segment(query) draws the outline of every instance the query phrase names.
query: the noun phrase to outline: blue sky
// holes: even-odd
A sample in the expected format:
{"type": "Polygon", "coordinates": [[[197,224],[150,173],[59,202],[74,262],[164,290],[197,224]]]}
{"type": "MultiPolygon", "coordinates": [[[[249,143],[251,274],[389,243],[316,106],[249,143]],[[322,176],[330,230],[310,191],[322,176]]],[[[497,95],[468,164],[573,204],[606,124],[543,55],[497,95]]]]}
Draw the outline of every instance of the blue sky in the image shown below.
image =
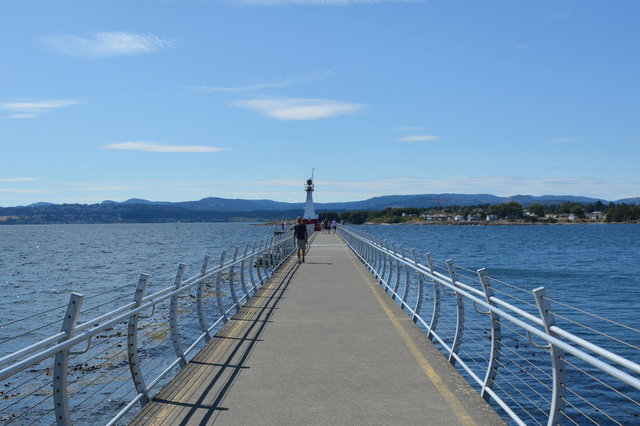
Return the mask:
{"type": "Polygon", "coordinates": [[[303,182],[315,167],[316,189],[314,200],[321,202],[360,200],[383,194],[460,193],[583,195],[613,200],[640,195],[640,1],[499,1],[212,0],[8,1],[0,1],[0,206],[26,205],[37,201],[90,203],[138,197],[158,201],[188,201],[210,196],[303,202],[303,182]]]}

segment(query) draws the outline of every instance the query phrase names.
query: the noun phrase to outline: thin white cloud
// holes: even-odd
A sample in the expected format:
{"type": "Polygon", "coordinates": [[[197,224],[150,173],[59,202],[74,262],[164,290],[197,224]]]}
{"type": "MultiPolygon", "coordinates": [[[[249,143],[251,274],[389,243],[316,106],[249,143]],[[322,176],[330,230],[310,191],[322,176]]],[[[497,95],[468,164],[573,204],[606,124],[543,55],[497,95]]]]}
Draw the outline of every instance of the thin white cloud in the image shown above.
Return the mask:
{"type": "Polygon", "coordinates": [[[228,150],[228,148],[194,145],[166,145],[153,142],[139,141],[131,141],[133,142],[128,142],[109,144],[102,147],[103,149],[118,150],[127,150],[151,152],[193,153],[212,152],[218,152],[228,150]]]}
{"type": "Polygon", "coordinates": [[[34,118],[38,116],[38,114],[28,113],[21,113],[17,114],[10,114],[5,116],[5,118],[18,119],[25,119],[34,118]]]}
{"type": "Polygon", "coordinates": [[[22,189],[8,188],[4,188],[0,187],[0,192],[11,193],[42,193],[45,191],[34,189],[22,189]]]}
{"type": "Polygon", "coordinates": [[[274,88],[282,88],[307,83],[307,82],[331,76],[334,73],[330,71],[323,71],[321,72],[313,73],[297,74],[277,79],[273,81],[243,86],[201,86],[191,87],[192,90],[195,90],[207,92],[224,92],[229,93],[246,92],[274,88]]]}
{"type": "Polygon", "coordinates": [[[578,142],[579,140],[578,138],[568,137],[561,137],[563,138],[558,138],[552,139],[552,141],[550,142],[557,144],[569,144],[578,142]]]}
{"type": "Polygon", "coordinates": [[[95,192],[108,192],[112,191],[116,192],[121,191],[134,191],[144,189],[140,187],[124,186],[87,186],[78,190],[84,191],[95,192]]]}
{"type": "Polygon", "coordinates": [[[37,117],[53,110],[79,104],[80,101],[73,99],[57,99],[55,100],[50,100],[30,102],[10,102],[0,103],[0,109],[11,112],[13,114],[5,115],[6,118],[11,118],[20,119],[37,117]]]}
{"type": "Polygon", "coordinates": [[[247,109],[268,117],[283,120],[311,120],[327,118],[343,115],[350,115],[358,113],[365,109],[367,105],[326,99],[302,98],[273,98],[271,99],[259,99],[235,101],[232,105],[242,108],[247,109]]]}
{"type": "Polygon", "coordinates": [[[412,136],[407,136],[396,139],[396,141],[401,142],[409,143],[425,141],[431,141],[439,139],[439,137],[437,136],[423,135],[410,135],[412,136]]]}
{"type": "Polygon", "coordinates": [[[315,6],[334,6],[332,5],[344,6],[354,4],[370,4],[394,2],[413,3],[420,3],[425,0],[229,0],[231,3],[242,6],[281,6],[292,5],[315,6]]]}
{"type": "Polygon", "coordinates": [[[92,58],[100,58],[125,55],[134,55],[151,53],[176,44],[173,40],[161,37],[151,34],[141,34],[126,32],[96,32],[90,37],[83,37],[72,35],[49,36],[42,39],[43,43],[52,50],[65,55],[92,58]]]}
{"type": "Polygon", "coordinates": [[[0,182],[29,182],[38,181],[42,180],[40,178],[26,177],[24,178],[0,178],[0,182]]]}

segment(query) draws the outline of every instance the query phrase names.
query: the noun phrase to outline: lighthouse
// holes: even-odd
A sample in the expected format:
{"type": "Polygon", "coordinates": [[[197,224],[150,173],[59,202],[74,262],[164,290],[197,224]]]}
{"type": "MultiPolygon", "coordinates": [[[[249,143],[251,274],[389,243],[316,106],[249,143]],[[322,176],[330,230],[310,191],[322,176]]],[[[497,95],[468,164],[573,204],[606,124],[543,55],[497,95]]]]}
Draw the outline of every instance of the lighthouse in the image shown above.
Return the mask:
{"type": "Polygon", "coordinates": [[[307,225],[308,232],[319,231],[321,226],[318,223],[318,217],[315,211],[314,207],[312,194],[314,190],[313,177],[313,172],[312,177],[306,180],[305,187],[306,194],[306,199],[305,208],[303,216],[303,223],[307,225]]]}

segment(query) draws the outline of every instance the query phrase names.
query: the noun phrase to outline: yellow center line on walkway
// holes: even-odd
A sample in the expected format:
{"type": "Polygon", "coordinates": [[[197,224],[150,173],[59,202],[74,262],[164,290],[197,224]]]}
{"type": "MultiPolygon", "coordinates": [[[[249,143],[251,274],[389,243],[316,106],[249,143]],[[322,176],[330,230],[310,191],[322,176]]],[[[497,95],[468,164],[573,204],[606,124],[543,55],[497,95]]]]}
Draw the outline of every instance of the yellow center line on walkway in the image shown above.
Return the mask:
{"type": "Polygon", "coordinates": [[[443,382],[438,374],[412,340],[381,296],[377,293],[373,283],[371,281],[369,276],[365,275],[361,265],[356,262],[353,255],[349,249],[349,257],[364,278],[367,285],[382,308],[384,310],[390,321],[422,369],[441,395],[454,414],[460,421],[462,425],[476,425],[475,422],[452,392],[443,382]]]}

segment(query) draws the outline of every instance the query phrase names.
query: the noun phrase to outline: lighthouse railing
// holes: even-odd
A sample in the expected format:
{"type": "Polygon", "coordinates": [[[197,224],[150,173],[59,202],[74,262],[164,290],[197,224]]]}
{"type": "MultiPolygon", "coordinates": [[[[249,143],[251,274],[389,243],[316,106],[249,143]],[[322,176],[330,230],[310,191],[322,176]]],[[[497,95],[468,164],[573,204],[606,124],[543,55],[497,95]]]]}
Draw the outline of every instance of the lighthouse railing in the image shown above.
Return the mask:
{"type": "Polygon", "coordinates": [[[144,406],[162,386],[182,368],[231,316],[241,308],[287,260],[295,251],[292,236],[285,234],[222,252],[218,260],[206,255],[199,265],[180,264],[167,286],[151,294],[146,293],[154,277],[142,273],[132,294],[123,294],[121,289],[113,299],[86,310],[81,309],[86,298],[81,294],[72,293],[68,304],[0,325],[0,421],[4,424],[52,424],[66,425],[76,422],[111,424],[124,421],[136,407],[144,406]],[[100,307],[116,305],[108,312],[92,316],[100,307]],[[59,331],[42,336],[43,331],[56,327],[59,331]],[[24,329],[35,321],[40,325],[32,329],[24,329]],[[9,329],[19,331],[9,335],[9,329]],[[37,335],[41,336],[35,341],[31,340],[37,335]],[[60,318],[53,317],[62,311],[60,318]]]}
{"type": "Polygon", "coordinates": [[[625,340],[615,335],[615,330],[640,341],[640,331],[611,321],[598,331],[587,321],[591,318],[602,319],[548,297],[543,286],[528,292],[491,276],[486,269],[470,270],[459,266],[452,260],[436,260],[429,253],[421,255],[351,227],[340,226],[337,231],[389,295],[426,334],[446,357],[478,391],[488,401],[512,421],[518,424],[637,424],[640,413],[640,346],[631,339],[625,340]]]}

